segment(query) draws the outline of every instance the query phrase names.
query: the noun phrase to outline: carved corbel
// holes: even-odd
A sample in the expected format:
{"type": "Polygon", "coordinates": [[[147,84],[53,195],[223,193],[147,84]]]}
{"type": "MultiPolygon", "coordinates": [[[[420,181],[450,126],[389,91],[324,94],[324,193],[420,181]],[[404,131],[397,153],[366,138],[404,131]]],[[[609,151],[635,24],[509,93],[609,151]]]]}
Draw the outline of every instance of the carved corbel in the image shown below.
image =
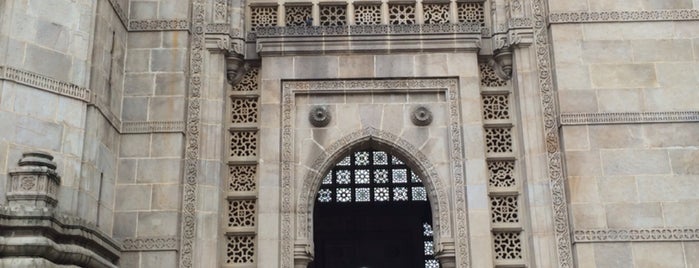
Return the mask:
{"type": "Polygon", "coordinates": [[[495,50],[493,58],[489,61],[489,65],[493,68],[497,76],[504,80],[508,80],[512,77],[513,61],[513,56],[510,47],[506,47],[495,50]]]}
{"type": "Polygon", "coordinates": [[[246,72],[250,67],[245,63],[243,55],[234,52],[226,54],[226,74],[228,83],[234,85],[238,83],[242,78],[246,72]]]}

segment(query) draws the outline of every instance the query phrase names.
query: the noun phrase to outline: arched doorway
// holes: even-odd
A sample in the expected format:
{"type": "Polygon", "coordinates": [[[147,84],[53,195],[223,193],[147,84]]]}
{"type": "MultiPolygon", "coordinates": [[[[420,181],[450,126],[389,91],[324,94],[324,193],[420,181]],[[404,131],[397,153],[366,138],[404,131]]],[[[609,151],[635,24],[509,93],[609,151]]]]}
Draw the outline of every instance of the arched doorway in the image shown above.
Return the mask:
{"type": "Polygon", "coordinates": [[[439,267],[439,263],[435,260],[431,210],[426,190],[420,179],[403,160],[385,151],[368,149],[353,152],[341,159],[327,174],[323,179],[315,199],[313,220],[314,232],[315,258],[310,267],[317,268],[386,268],[394,267],[398,268],[439,267]]]}

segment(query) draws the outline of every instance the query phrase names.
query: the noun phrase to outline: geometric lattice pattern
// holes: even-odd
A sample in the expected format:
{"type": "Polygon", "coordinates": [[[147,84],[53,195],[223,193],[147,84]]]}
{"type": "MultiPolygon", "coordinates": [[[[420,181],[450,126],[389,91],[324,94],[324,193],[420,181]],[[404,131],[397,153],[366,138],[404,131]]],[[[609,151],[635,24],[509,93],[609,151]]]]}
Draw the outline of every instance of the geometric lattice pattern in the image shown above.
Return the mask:
{"type": "Polygon", "coordinates": [[[507,85],[507,81],[502,79],[496,74],[494,70],[489,64],[485,63],[480,63],[479,65],[481,84],[482,86],[491,87],[502,87],[507,85]]]}
{"type": "Polygon", "coordinates": [[[389,24],[395,25],[412,24],[416,24],[416,19],[415,8],[414,4],[389,4],[389,24]]]}
{"type": "Polygon", "coordinates": [[[457,17],[459,23],[463,23],[467,22],[478,23],[481,27],[485,27],[485,17],[483,3],[475,3],[457,2],[457,17]]]}
{"type": "Polygon", "coordinates": [[[512,142],[511,128],[485,128],[486,140],[486,153],[513,153],[512,142]]]}
{"type": "Polygon", "coordinates": [[[228,227],[255,227],[255,205],[256,200],[229,200],[228,203],[228,227]]]}
{"type": "Polygon", "coordinates": [[[485,120],[495,120],[510,119],[509,108],[509,94],[500,94],[496,95],[482,95],[482,102],[485,120]]]}
{"type": "MultiPolygon", "coordinates": [[[[259,68],[253,67],[246,70],[241,81],[232,87],[233,93],[229,95],[227,106],[231,108],[227,117],[228,122],[226,127],[229,131],[228,164],[228,178],[225,191],[227,195],[224,199],[228,214],[220,219],[225,222],[226,229],[223,233],[226,240],[225,247],[225,262],[234,266],[243,265],[251,268],[255,262],[255,252],[257,205],[257,164],[248,162],[256,158],[258,154],[259,142],[258,135],[259,127],[255,125],[259,122],[259,68]]],[[[253,8],[253,19],[256,15],[260,18],[262,14],[273,14],[265,26],[276,26],[276,7],[253,8]]]]}
{"type": "Polygon", "coordinates": [[[254,236],[250,235],[235,235],[227,237],[227,245],[226,264],[245,264],[254,263],[255,256],[254,252],[255,246],[255,241],[254,236]]]}
{"type": "Polygon", "coordinates": [[[257,156],[257,140],[258,140],[256,131],[231,131],[230,146],[230,157],[250,157],[257,156]]]}
{"type": "Polygon", "coordinates": [[[251,16],[250,20],[251,26],[251,30],[254,31],[259,27],[263,27],[276,26],[277,24],[277,6],[268,6],[266,7],[251,7],[251,16]]]}
{"type": "Polygon", "coordinates": [[[258,89],[259,81],[259,68],[250,68],[245,74],[240,82],[233,87],[234,92],[235,91],[254,91],[258,89]]]}
{"type": "Polygon", "coordinates": [[[346,25],[347,17],[346,6],[333,5],[329,6],[320,6],[320,26],[337,26],[346,25]]]}
{"type": "Polygon", "coordinates": [[[522,245],[520,236],[520,232],[497,232],[493,234],[494,242],[494,252],[496,260],[517,260],[522,259],[522,245]]]}
{"type": "Polygon", "coordinates": [[[230,165],[229,168],[229,184],[228,191],[233,192],[248,192],[256,190],[256,177],[257,165],[230,165]]]}
{"type": "Polygon", "coordinates": [[[358,151],[351,154],[342,160],[324,177],[316,200],[321,203],[338,202],[342,203],[349,202],[395,202],[418,201],[427,201],[427,194],[420,178],[409,169],[404,162],[384,151],[368,151],[358,151]]]}
{"type": "Polygon", "coordinates": [[[516,181],[514,175],[515,161],[489,161],[487,165],[489,173],[489,187],[512,187],[516,185],[516,181]]]}
{"type": "Polygon", "coordinates": [[[381,9],[380,5],[355,5],[355,25],[372,25],[381,24],[381,9]]]}
{"type": "Polygon", "coordinates": [[[494,196],[490,198],[491,206],[491,218],[493,223],[515,223],[519,222],[518,207],[518,196],[494,196]]]}
{"type": "Polygon", "coordinates": [[[285,17],[287,26],[299,26],[306,25],[306,20],[312,17],[312,6],[286,6],[285,9],[286,16],[285,17]]]}
{"type": "MultiPolygon", "coordinates": [[[[428,200],[426,191],[421,179],[401,160],[385,151],[370,150],[355,151],[340,159],[336,164],[323,178],[316,196],[316,206],[330,205],[348,203],[378,205],[384,206],[388,204],[425,204],[428,200]]],[[[424,222],[422,236],[424,259],[426,268],[440,268],[439,264],[435,257],[435,246],[433,237],[434,233],[432,226],[429,222],[424,222]]]]}
{"type": "MultiPolygon", "coordinates": [[[[486,162],[488,173],[488,185],[492,234],[494,255],[497,266],[527,267],[523,255],[523,242],[526,238],[521,231],[522,225],[520,218],[519,199],[521,190],[517,179],[515,167],[515,149],[513,145],[513,136],[514,128],[495,124],[511,124],[514,116],[510,107],[511,88],[499,88],[509,91],[505,93],[495,92],[486,88],[507,86],[507,81],[500,79],[491,66],[486,63],[479,63],[482,93],[482,102],[486,150],[486,162]]],[[[466,10],[482,17],[482,6],[477,9],[472,5],[480,3],[458,3],[459,11],[466,10]]],[[[459,14],[460,20],[463,14],[459,14]]]]}
{"type": "Polygon", "coordinates": [[[258,109],[258,98],[245,98],[233,97],[231,101],[232,106],[231,113],[231,123],[237,124],[246,123],[256,123],[258,117],[257,113],[258,109]]]}
{"type": "Polygon", "coordinates": [[[450,12],[448,3],[438,3],[440,4],[435,3],[435,4],[423,4],[424,18],[424,24],[443,24],[450,23],[450,12]]]}

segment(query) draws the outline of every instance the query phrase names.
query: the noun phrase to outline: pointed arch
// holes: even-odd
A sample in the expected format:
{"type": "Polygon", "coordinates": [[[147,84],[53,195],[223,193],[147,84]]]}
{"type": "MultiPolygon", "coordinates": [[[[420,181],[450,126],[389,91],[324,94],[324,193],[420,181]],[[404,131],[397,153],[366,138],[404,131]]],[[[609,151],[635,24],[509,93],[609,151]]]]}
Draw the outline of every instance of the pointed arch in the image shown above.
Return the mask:
{"type": "Polygon", "coordinates": [[[313,210],[315,198],[320,187],[322,179],[329,170],[348,153],[357,149],[372,147],[387,151],[405,161],[422,180],[428,195],[428,198],[434,219],[433,223],[435,232],[435,242],[439,243],[442,238],[452,237],[452,230],[449,209],[448,192],[439,176],[437,171],[428,158],[409,142],[391,133],[371,127],[367,127],[343,137],[328,147],[314,160],[310,171],[303,177],[303,184],[300,190],[296,210],[296,236],[298,240],[312,241],[313,227],[313,210]]]}

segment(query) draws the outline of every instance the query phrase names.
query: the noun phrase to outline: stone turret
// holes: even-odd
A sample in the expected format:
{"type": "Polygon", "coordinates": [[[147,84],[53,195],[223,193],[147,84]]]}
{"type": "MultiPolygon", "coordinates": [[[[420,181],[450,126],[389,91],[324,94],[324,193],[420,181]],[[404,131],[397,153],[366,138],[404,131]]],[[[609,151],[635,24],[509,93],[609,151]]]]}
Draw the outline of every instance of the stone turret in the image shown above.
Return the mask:
{"type": "Polygon", "coordinates": [[[57,194],[61,181],[52,155],[45,152],[33,151],[23,153],[17,167],[10,170],[6,196],[8,201],[7,206],[0,206],[0,267],[53,267],[61,265],[101,268],[116,268],[120,256],[121,246],[91,223],[79,217],[62,213],[57,208],[58,203],[57,194]]]}
{"type": "Polygon", "coordinates": [[[7,199],[10,207],[17,207],[21,206],[30,207],[54,209],[57,204],[57,194],[61,179],[56,170],[56,163],[52,161],[54,157],[44,152],[36,151],[23,153],[22,158],[19,160],[18,167],[9,172],[10,177],[8,185],[7,199]]]}

